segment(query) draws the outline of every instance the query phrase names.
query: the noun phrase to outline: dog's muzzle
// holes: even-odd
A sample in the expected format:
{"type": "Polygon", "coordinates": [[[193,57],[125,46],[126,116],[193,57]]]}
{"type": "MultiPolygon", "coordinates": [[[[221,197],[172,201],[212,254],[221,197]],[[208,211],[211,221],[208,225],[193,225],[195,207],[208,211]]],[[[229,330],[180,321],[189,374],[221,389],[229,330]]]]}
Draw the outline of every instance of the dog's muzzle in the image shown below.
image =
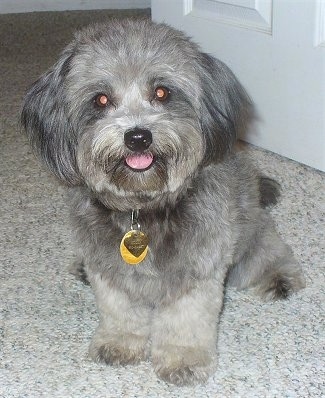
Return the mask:
{"type": "Polygon", "coordinates": [[[133,153],[126,156],[125,161],[128,166],[133,170],[138,171],[142,171],[146,170],[151,167],[154,161],[154,158],[151,152],[147,151],[152,143],[152,134],[149,130],[145,129],[135,128],[135,129],[127,131],[124,136],[124,142],[127,148],[131,150],[133,153]]]}

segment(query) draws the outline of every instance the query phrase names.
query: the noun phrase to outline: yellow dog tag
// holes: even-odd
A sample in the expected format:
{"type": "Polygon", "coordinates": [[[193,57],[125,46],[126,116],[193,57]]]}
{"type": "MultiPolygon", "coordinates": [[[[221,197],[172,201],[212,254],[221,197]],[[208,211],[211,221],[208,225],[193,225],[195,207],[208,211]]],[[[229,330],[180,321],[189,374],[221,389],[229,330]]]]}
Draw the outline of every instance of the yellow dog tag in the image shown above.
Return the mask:
{"type": "Polygon", "coordinates": [[[139,230],[132,230],[127,232],[122,239],[120,246],[120,252],[122,257],[125,262],[131,265],[135,265],[143,261],[146,256],[148,251],[148,247],[149,239],[146,234],[139,230]]]}

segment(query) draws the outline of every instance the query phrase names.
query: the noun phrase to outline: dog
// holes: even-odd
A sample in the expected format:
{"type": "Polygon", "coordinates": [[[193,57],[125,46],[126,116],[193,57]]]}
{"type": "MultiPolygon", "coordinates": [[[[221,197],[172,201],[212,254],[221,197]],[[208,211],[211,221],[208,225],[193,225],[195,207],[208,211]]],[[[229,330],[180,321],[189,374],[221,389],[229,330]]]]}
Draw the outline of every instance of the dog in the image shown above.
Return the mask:
{"type": "Polygon", "coordinates": [[[91,359],[113,365],[127,365],[150,359],[159,378],[177,385],[204,383],[216,371],[218,320],[223,304],[224,288],[226,283],[239,289],[250,288],[266,300],[283,299],[304,286],[304,276],[290,249],[280,238],[270,217],[268,207],[276,202],[279,192],[277,183],[257,172],[243,154],[233,151],[236,138],[248,129],[255,113],[250,98],[235,76],[225,64],[204,52],[181,31],[144,19],[120,19],[84,28],[64,50],[55,65],[31,86],[24,99],[21,121],[33,148],[53,173],[70,188],[71,216],[76,245],[75,273],[89,282],[94,291],[100,319],[89,348],[91,359]]]}

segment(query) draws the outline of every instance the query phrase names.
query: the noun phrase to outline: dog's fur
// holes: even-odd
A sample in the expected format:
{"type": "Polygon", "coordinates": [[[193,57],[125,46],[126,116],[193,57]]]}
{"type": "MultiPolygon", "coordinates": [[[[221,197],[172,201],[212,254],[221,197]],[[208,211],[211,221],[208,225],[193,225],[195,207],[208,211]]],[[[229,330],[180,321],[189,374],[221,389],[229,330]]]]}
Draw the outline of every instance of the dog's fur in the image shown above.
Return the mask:
{"type": "Polygon", "coordinates": [[[156,372],[163,380],[180,385],[205,381],[215,368],[218,317],[222,308],[225,280],[239,288],[253,287],[265,299],[284,298],[304,285],[303,277],[289,247],[282,242],[265,207],[276,201],[278,190],[276,183],[259,175],[243,156],[231,154],[238,132],[246,130],[254,110],[245,91],[231,71],[220,61],[204,53],[182,33],[163,24],[154,24],[147,20],[126,19],[92,26],[77,33],[73,42],[65,49],[57,63],[35,83],[26,95],[22,115],[22,123],[33,146],[49,167],[60,179],[72,187],[72,221],[78,247],[77,271],[88,279],[95,292],[100,320],[90,347],[90,354],[93,359],[111,364],[128,364],[151,358],[156,372]],[[139,209],[139,223],[150,239],[149,252],[145,260],[137,266],[129,266],[120,258],[119,247],[121,239],[130,228],[130,218],[132,209],[139,209]],[[138,128],[152,133],[152,144],[145,151],[154,154],[155,162],[147,171],[135,171],[126,166],[125,159],[131,152],[124,143],[125,132],[138,128]],[[155,87],[166,86],[170,92],[167,101],[159,101],[155,96],[155,87]],[[99,108],[93,100],[101,92],[109,97],[109,106],[99,108]]]}

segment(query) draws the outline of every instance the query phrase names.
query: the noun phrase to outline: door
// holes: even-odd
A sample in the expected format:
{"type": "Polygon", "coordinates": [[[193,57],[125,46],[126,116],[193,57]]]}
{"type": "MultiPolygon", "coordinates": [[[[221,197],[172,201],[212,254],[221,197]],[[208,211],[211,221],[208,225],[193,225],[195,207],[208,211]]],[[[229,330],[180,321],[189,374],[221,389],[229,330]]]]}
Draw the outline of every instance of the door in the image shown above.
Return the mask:
{"type": "Polygon", "coordinates": [[[243,138],[251,143],[311,166],[325,171],[325,0],[152,0],[152,14],[153,20],[167,23],[188,33],[206,51],[225,62],[234,72],[247,90],[255,103],[259,117],[256,127],[243,138]]]}

